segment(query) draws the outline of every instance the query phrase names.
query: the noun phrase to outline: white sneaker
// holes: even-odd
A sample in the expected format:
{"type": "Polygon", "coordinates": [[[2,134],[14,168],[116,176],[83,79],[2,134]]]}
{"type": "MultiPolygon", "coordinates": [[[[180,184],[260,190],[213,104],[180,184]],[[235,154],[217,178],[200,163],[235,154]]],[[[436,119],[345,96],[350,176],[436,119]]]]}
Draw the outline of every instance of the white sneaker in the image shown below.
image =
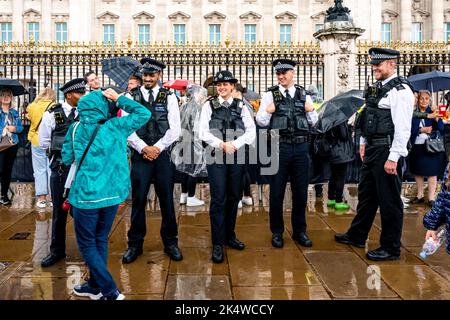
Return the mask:
{"type": "Polygon", "coordinates": [[[252,197],[243,197],[242,200],[242,204],[246,206],[253,206],[253,201],[252,197]]]}
{"type": "Polygon", "coordinates": [[[48,201],[47,204],[49,207],[53,207],[53,205],[52,201],[48,201]]]}
{"type": "Polygon", "coordinates": [[[43,209],[41,208],[46,208],[47,204],[47,201],[45,200],[38,200],[36,204],[37,207],[43,209]]]}
{"type": "Polygon", "coordinates": [[[238,209],[241,209],[243,207],[243,203],[241,200],[238,204],[238,209]]]}
{"type": "Polygon", "coordinates": [[[187,203],[188,195],[187,193],[181,193],[180,200],[180,204],[185,204],[187,203]]]}
{"type": "Polygon", "coordinates": [[[406,209],[410,207],[411,206],[407,203],[403,202],[403,206],[405,210],[406,209]]]}
{"type": "Polygon", "coordinates": [[[187,200],[187,204],[185,204],[189,207],[202,206],[206,203],[202,200],[198,199],[194,196],[195,197],[188,197],[187,200]]]}
{"type": "Polygon", "coordinates": [[[401,199],[404,204],[410,203],[410,199],[406,197],[402,196],[401,195],[401,199]]]}
{"type": "Polygon", "coordinates": [[[116,299],[117,300],[125,300],[126,297],[124,296],[126,295],[120,294],[119,295],[116,299]]]}

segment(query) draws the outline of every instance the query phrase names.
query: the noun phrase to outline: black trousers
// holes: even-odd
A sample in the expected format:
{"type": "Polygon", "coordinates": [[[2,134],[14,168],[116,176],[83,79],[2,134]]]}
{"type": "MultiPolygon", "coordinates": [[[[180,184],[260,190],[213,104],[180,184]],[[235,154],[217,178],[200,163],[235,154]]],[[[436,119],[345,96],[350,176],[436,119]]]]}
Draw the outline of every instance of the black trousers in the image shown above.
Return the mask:
{"type": "Polygon", "coordinates": [[[195,177],[190,176],[189,174],[183,173],[182,181],[181,186],[182,184],[182,193],[187,193],[189,197],[194,197],[195,195],[197,182],[197,178],[195,177]]]}
{"type": "Polygon", "coordinates": [[[52,230],[52,239],[50,249],[51,253],[58,255],[64,255],[66,247],[66,228],[68,212],[62,209],[62,206],[65,199],[63,197],[65,188],[64,187],[70,168],[65,166],[58,165],[56,166],[51,166],[52,171],[50,179],[50,184],[52,196],[53,207],[52,230]]]}
{"type": "Polygon", "coordinates": [[[132,199],[131,226],[128,232],[128,243],[129,247],[133,247],[142,248],[146,232],[146,219],[145,210],[147,202],[147,198],[153,178],[154,179],[156,194],[159,200],[162,218],[160,233],[164,246],[178,245],[178,231],[174,207],[173,195],[174,183],[173,173],[174,169],[167,151],[163,151],[159,157],[153,161],[144,160],[142,156],[136,152],[132,155],[131,184],[132,182],[132,199]]]}
{"type": "Polygon", "coordinates": [[[360,174],[361,176],[358,191],[358,199],[357,214],[353,221],[351,226],[347,233],[353,240],[360,242],[366,241],[378,209],[380,208],[382,231],[381,230],[380,244],[382,248],[394,254],[400,254],[402,228],[403,226],[403,204],[401,199],[402,173],[403,159],[398,160],[397,175],[389,175],[385,172],[384,167],[389,155],[389,147],[366,147],[366,152],[360,174]]]}
{"type": "Polygon", "coordinates": [[[244,169],[243,184],[243,195],[246,197],[251,197],[251,179],[250,175],[248,171],[248,165],[245,165],[244,169]]]}
{"type": "Polygon", "coordinates": [[[270,228],[273,233],[284,233],[283,206],[285,191],[289,176],[292,190],[292,208],[291,221],[294,234],[305,232],[307,228],[305,211],[306,211],[307,200],[309,180],[309,143],[293,144],[280,143],[279,152],[279,168],[278,173],[271,177],[270,188],[270,228]]]}
{"type": "Polygon", "coordinates": [[[243,179],[244,165],[236,164],[213,164],[207,166],[210,188],[211,199],[210,210],[211,232],[213,245],[224,245],[226,241],[236,238],[235,232],[238,204],[241,199],[243,188],[243,179]]]}
{"type": "Polygon", "coordinates": [[[328,185],[328,200],[336,200],[337,204],[343,202],[343,191],[345,186],[348,163],[343,163],[339,164],[330,164],[331,176],[328,185]]]}
{"type": "Polygon", "coordinates": [[[7,196],[11,181],[12,170],[17,155],[18,149],[18,145],[9,148],[1,152],[0,153],[0,168],[1,190],[1,196],[7,196]]]}

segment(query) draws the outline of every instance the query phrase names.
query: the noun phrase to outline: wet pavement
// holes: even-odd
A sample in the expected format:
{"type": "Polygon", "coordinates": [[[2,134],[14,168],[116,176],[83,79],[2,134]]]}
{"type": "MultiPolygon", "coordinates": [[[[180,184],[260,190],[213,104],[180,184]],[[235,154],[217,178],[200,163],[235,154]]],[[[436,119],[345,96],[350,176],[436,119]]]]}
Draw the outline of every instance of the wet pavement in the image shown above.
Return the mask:
{"type": "MultiPolygon", "coordinates": [[[[127,231],[130,225],[130,204],[120,206],[110,237],[109,248],[109,268],[120,289],[128,299],[144,300],[177,299],[251,300],[258,299],[328,300],[333,299],[450,299],[450,256],[442,249],[435,255],[423,260],[418,256],[426,234],[422,224],[423,215],[429,210],[426,206],[412,206],[405,210],[402,254],[400,261],[373,263],[365,258],[365,252],[377,248],[380,231],[380,219],[377,215],[365,250],[336,243],[333,239],[336,232],[345,232],[349,226],[355,213],[357,191],[355,186],[348,186],[344,192],[353,209],[345,212],[337,212],[326,207],[326,199],[316,199],[311,187],[308,208],[308,233],[314,244],[312,248],[302,248],[290,238],[291,232],[289,213],[290,191],[286,193],[285,218],[286,228],[284,249],[274,249],[271,245],[271,235],[268,225],[268,187],[265,186],[261,204],[239,210],[236,230],[238,238],[247,244],[246,251],[227,250],[224,264],[212,264],[209,218],[207,207],[189,208],[177,205],[177,214],[179,225],[179,244],[185,258],[182,262],[173,262],[164,254],[159,232],[161,220],[157,202],[153,196],[149,201],[147,216],[147,234],[143,255],[130,265],[123,265],[120,260],[127,244],[127,231]]],[[[0,300],[10,299],[59,300],[76,299],[71,293],[71,288],[87,275],[87,270],[78,251],[71,217],[67,229],[67,260],[43,270],[38,262],[49,253],[51,233],[51,208],[39,209],[33,207],[32,188],[28,185],[14,185],[16,195],[12,208],[0,208],[0,300]]],[[[209,200],[207,184],[198,187],[197,197],[209,200]]],[[[405,185],[404,192],[409,198],[414,196],[414,185],[405,185]]],[[[258,187],[253,185],[253,200],[258,203],[258,187]]],[[[174,195],[177,204],[180,196],[178,184],[174,195]]]]}

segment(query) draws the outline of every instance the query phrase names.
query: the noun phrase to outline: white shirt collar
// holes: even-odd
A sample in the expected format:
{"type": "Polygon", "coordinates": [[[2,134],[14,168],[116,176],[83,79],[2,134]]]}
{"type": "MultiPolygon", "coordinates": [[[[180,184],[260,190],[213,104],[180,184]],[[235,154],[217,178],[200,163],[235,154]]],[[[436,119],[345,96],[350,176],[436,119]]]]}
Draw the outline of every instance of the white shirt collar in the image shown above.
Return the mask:
{"type": "MultiPolygon", "coordinates": [[[[226,100],[230,105],[233,103],[233,97],[231,97],[227,100],[226,100]]],[[[224,104],[222,103],[226,101],[221,97],[222,96],[219,96],[219,100],[220,104],[224,104]]]]}
{"type": "Polygon", "coordinates": [[[399,76],[398,75],[396,72],[392,75],[392,76],[387,79],[382,81],[382,85],[385,85],[386,84],[393,79],[399,76]]]}
{"type": "Polygon", "coordinates": [[[292,98],[295,94],[295,89],[296,91],[295,85],[295,84],[288,88],[283,87],[285,86],[279,85],[279,88],[283,95],[287,94],[285,93],[286,89],[289,90],[289,93],[292,98]]]}
{"type": "MultiPolygon", "coordinates": [[[[156,95],[159,91],[161,86],[157,85],[155,87],[151,89],[153,93],[154,96],[156,96],[156,95]]],[[[141,86],[141,89],[142,93],[147,94],[149,93],[149,90],[144,87],[146,86],[141,86]]]]}
{"type": "MultiPolygon", "coordinates": [[[[67,115],[70,114],[71,111],[73,107],[66,102],[63,102],[62,105],[63,109],[67,115]]],[[[76,109],[75,111],[77,111],[76,109]]]]}

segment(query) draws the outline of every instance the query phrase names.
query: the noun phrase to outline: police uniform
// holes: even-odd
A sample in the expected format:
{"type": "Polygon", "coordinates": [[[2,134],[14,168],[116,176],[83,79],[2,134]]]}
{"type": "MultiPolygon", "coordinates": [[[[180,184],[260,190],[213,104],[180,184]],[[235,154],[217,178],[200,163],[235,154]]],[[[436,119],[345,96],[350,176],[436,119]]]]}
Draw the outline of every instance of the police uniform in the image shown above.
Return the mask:
{"type": "MultiPolygon", "coordinates": [[[[50,254],[43,262],[43,266],[49,266],[61,259],[65,257],[65,241],[66,235],[67,211],[63,210],[62,207],[64,200],[64,186],[70,168],[66,166],[62,163],[61,152],[66,133],[73,122],[78,121],[78,112],[75,106],[71,106],[66,101],[61,104],[56,104],[49,110],[44,113],[41,124],[39,128],[39,143],[41,148],[47,150],[50,160],[50,166],[51,172],[50,183],[53,206],[52,233],[52,239],[50,249],[50,254]]],[[[65,94],[72,92],[86,93],[84,78],[78,78],[70,81],[59,89],[65,94]]]]}
{"type": "MultiPolygon", "coordinates": [[[[277,173],[270,178],[270,226],[272,234],[272,245],[277,248],[281,248],[284,244],[282,235],[284,231],[283,210],[283,204],[286,186],[290,176],[293,201],[291,219],[294,239],[304,246],[311,246],[312,244],[306,233],[307,226],[305,213],[307,201],[309,178],[309,152],[310,128],[317,122],[318,118],[316,111],[306,112],[305,107],[306,103],[312,105],[313,101],[304,88],[296,84],[287,89],[278,85],[268,89],[262,99],[261,106],[256,118],[257,122],[260,126],[268,126],[272,130],[278,131],[279,137],[279,168],[277,173]],[[272,114],[266,111],[267,107],[273,103],[276,107],[276,111],[272,114]]],[[[288,59],[279,59],[272,62],[275,72],[283,72],[294,69],[296,62],[288,59]]]]}
{"type": "MultiPolygon", "coordinates": [[[[211,195],[210,212],[211,232],[213,247],[212,261],[216,263],[223,262],[223,248],[225,244],[234,249],[243,250],[246,246],[236,238],[235,228],[238,206],[243,190],[243,180],[245,165],[245,146],[253,143],[256,138],[256,128],[252,116],[242,100],[230,98],[226,101],[220,96],[210,98],[203,106],[200,117],[200,126],[199,135],[204,144],[209,146],[216,161],[208,161],[207,169],[211,195]],[[226,156],[220,146],[224,142],[231,142],[238,151],[232,156],[226,156]]],[[[226,82],[235,84],[239,81],[227,70],[216,73],[213,83],[226,82]]]]}
{"type": "MultiPolygon", "coordinates": [[[[128,139],[129,145],[133,148],[131,176],[132,190],[132,202],[131,225],[128,235],[128,248],[123,257],[123,263],[131,263],[141,254],[146,231],[146,223],[145,210],[147,202],[147,198],[152,180],[155,179],[155,190],[158,197],[161,210],[162,220],[160,232],[166,252],[172,259],[178,261],[183,259],[178,246],[178,231],[173,198],[174,179],[173,175],[174,171],[173,164],[171,163],[169,150],[172,144],[178,139],[181,132],[181,124],[177,98],[166,89],[157,85],[153,88],[148,90],[143,86],[133,90],[127,95],[132,99],[146,106],[151,112],[151,118],[146,125],[141,128],[128,139]],[[158,158],[152,162],[143,158],[143,149],[148,146],[157,146],[161,152],[158,158]]],[[[166,67],[162,63],[152,59],[145,58],[141,60],[142,67],[141,71],[143,75],[160,72],[166,67]]]]}
{"type": "MultiPolygon", "coordinates": [[[[402,168],[404,160],[408,153],[407,147],[410,136],[413,111],[415,101],[413,92],[407,80],[394,73],[390,78],[378,81],[366,90],[366,106],[357,119],[357,128],[361,133],[361,139],[360,143],[365,145],[365,154],[360,174],[360,181],[358,189],[358,199],[357,214],[346,234],[336,234],[336,241],[360,247],[364,247],[378,208],[380,208],[382,229],[380,240],[381,248],[367,253],[368,260],[396,260],[400,257],[401,238],[403,219],[403,204],[401,199],[402,177],[402,168]],[[387,160],[397,163],[397,175],[386,173],[384,167],[387,160]]],[[[372,48],[369,52],[372,58],[371,64],[378,64],[386,60],[393,60],[399,58],[400,53],[396,50],[372,48]]]]}

